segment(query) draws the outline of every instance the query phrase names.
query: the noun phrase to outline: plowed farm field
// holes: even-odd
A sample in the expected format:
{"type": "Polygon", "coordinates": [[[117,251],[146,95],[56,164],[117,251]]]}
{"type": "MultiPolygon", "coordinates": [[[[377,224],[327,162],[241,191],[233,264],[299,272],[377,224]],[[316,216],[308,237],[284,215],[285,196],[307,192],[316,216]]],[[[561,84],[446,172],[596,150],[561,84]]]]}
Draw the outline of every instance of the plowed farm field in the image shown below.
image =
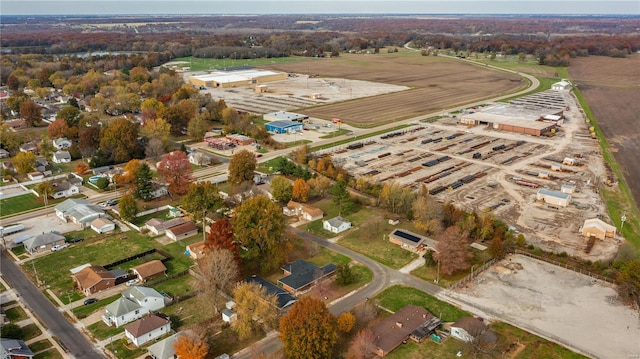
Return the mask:
{"type": "Polygon", "coordinates": [[[325,119],[338,118],[351,125],[365,127],[370,127],[400,119],[405,119],[439,111],[443,109],[508,93],[526,87],[526,82],[516,75],[493,70],[454,59],[439,57],[410,56],[406,54],[382,55],[342,55],[338,58],[334,58],[292,63],[275,64],[261,67],[295,73],[303,73],[325,77],[341,78],[377,82],[411,87],[410,90],[315,107],[297,111],[313,117],[325,119]]]}
{"type": "Polygon", "coordinates": [[[571,79],[577,84],[593,113],[597,122],[611,146],[614,156],[621,166],[625,177],[634,197],[636,204],[640,204],[640,163],[637,158],[640,153],[640,94],[640,55],[632,55],[627,58],[593,57],[573,59],[568,69],[571,79]]]}

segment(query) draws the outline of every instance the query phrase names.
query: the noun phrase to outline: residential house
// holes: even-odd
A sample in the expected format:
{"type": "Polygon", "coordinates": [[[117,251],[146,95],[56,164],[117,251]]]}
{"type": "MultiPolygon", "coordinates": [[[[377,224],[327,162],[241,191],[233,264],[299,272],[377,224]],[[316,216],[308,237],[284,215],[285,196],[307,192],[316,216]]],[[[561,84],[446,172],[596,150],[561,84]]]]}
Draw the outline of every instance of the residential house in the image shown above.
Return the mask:
{"type": "Polygon", "coordinates": [[[431,328],[431,333],[441,322],[433,321],[434,316],[424,308],[413,305],[408,305],[386,318],[372,328],[375,346],[374,353],[380,357],[384,357],[401,344],[410,338],[415,331],[414,337],[424,338],[424,333],[431,328]]]}
{"type": "Polygon", "coordinates": [[[139,347],[148,342],[167,334],[171,332],[170,323],[171,323],[169,319],[159,314],[150,314],[149,316],[139,319],[136,321],[125,326],[125,337],[129,339],[133,344],[139,347]]]}
{"type": "Polygon", "coordinates": [[[71,156],[69,152],[67,151],[58,151],[53,154],[52,159],[53,162],[58,164],[63,163],[70,163],[71,161],[71,156]]]}
{"type": "Polygon", "coordinates": [[[301,209],[300,214],[304,220],[309,221],[314,221],[319,219],[323,219],[324,213],[321,209],[313,207],[306,205],[302,204],[304,205],[301,205],[301,209]]]}
{"type": "Polygon", "coordinates": [[[169,195],[169,193],[167,185],[161,183],[156,181],[151,181],[151,190],[150,194],[153,199],[162,197],[168,195],[169,195]]]}
{"type": "Polygon", "coordinates": [[[585,220],[581,230],[581,234],[585,237],[594,237],[598,239],[604,240],[606,238],[615,238],[617,230],[616,227],[609,224],[597,218],[585,220]]]}
{"type": "Polygon", "coordinates": [[[61,245],[65,243],[65,237],[61,235],[51,232],[47,233],[43,233],[30,238],[24,241],[23,244],[25,249],[28,253],[33,254],[40,253],[49,250],[56,245],[61,245]]]}
{"type": "Polygon", "coordinates": [[[52,183],[52,186],[55,192],[51,196],[52,198],[57,199],[65,197],[68,197],[76,195],[80,193],[79,187],[73,184],[68,181],[64,181],[56,183],[52,183]]]}
{"type": "Polygon", "coordinates": [[[174,346],[180,337],[184,336],[188,336],[192,337],[196,335],[193,331],[187,330],[172,335],[158,342],[151,345],[147,348],[149,355],[154,359],[176,359],[176,354],[174,346]]]}
{"type": "Polygon", "coordinates": [[[61,203],[55,206],[56,216],[66,222],[72,221],[71,222],[79,225],[83,228],[89,226],[90,222],[99,217],[104,217],[104,210],[100,207],[91,203],[84,199],[79,199],[71,198],[73,199],[68,199],[61,203]]]}
{"type": "Polygon", "coordinates": [[[28,173],[27,176],[31,181],[41,180],[44,179],[45,175],[41,172],[36,171],[34,172],[28,173]]]}
{"type": "Polygon", "coordinates": [[[388,236],[390,242],[410,251],[417,252],[424,250],[425,248],[435,252],[436,250],[437,241],[431,239],[427,237],[402,229],[394,229],[388,236]]]}
{"type": "Polygon", "coordinates": [[[138,278],[141,282],[145,282],[153,279],[158,277],[165,276],[167,268],[165,266],[160,260],[153,260],[131,268],[131,270],[138,278]]]}
{"type": "Polygon", "coordinates": [[[9,151],[6,150],[2,148],[0,148],[0,158],[6,158],[10,157],[10,155],[9,151]]]}
{"type": "Polygon", "coordinates": [[[106,306],[102,319],[106,325],[118,327],[143,317],[149,313],[157,311],[165,307],[166,304],[165,297],[154,289],[140,286],[132,286],[123,291],[119,298],[106,306]]]}
{"type": "Polygon", "coordinates": [[[109,219],[105,217],[101,217],[94,219],[90,224],[91,229],[98,233],[104,233],[115,230],[115,223],[109,219]]]}
{"type": "Polygon", "coordinates": [[[278,284],[288,291],[296,295],[301,294],[309,290],[317,283],[334,274],[336,270],[336,266],[331,263],[321,267],[316,266],[313,264],[304,260],[299,260],[281,267],[281,268],[286,276],[278,280],[278,284]]]}
{"type": "Polygon", "coordinates": [[[4,124],[8,126],[10,128],[14,130],[16,130],[29,127],[25,119],[15,119],[13,120],[5,121],[4,124]]]}
{"type": "Polygon", "coordinates": [[[206,245],[205,241],[199,241],[194,243],[187,245],[186,249],[185,254],[189,255],[192,259],[197,260],[203,258],[205,255],[206,245]]]}
{"type": "Polygon", "coordinates": [[[29,359],[34,357],[35,355],[28,346],[23,340],[16,339],[0,338],[0,358],[5,359],[29,359]]]}
{"type": "Polygon", "coordinates": [[[11,171],[11,172],[15,171],[12,161],[6,161],[2,163],[2,169],[7,171],[11,171]]]}
{"type": "Polygon", "coordinates": [[[157,218],[152,218],[145,223],[145,227],[155,236],[156,235],[164,234],[167,228],[173,227],[186,222],[181,218],[175,218],[167,221],[157,218]]]}
{"type": "Polygon", "coordinates": [[[324,229],[333,233],[340,233],[347,230],[347,229],[351,228],[351,222],[342,218],[341,216],[338,216],[328,220],[323,220],[323,227],[324,229]]]}
{"type": "Polygon", "coordinates": [[[466,342],[472,342],[478,338],[485,331],[486,327],[482,320],[478,318],[468,317],[462,317],[455,322],[455,323],[451,325],[451,336],[466,342]]]}
{"type": "Polygon", "coordinates": [[[79,289],[86,295],[90,295],[115,286],[115,275],[101,266],[88,266],[74,274],[73,277],[79,289]]]}
{"type": "Polygon", "coordinates": [[[260,288],[264,288],[267,295],[275,295],[277,299],[277,308],[282,312],[297,301],[295,297],[288,292],[282,288],[260,277],[253,275],[253,276],[246,278],[244,282],[251,283],[256,283],[260,288]]]}
{"type": "Polygon", "coordinates": [[[193,222],[189,221],[179,225],[171,227],[166,229],[165,233],[167,237],[175,241],[187,238],[197,234],[198,232],[198,228],[193,222]]]}
{"type": "Polygon", "coordinates": [[[289,216],[291,217],[300,215],[302,207],[302,205],[296,201],[290,200],[284,208],[283,206],[283,213],[285,216],[289,216]]]}
{"type": "Polygon", "coordinates": [[[38,153],[38,148],[37,143],[33,142],[28,142],[20,145],[18,149],[22,152],[28,153],[26,152],[38,153]]]}
{"type": "Polygon", "coordinates": [[[212,159],[211,156],[204,153],[203,152],[195,151],[196,152],[191,152],[188,157],[190,163],[194,165],[201,166],[209,165],[210,164],[212,159]]]}
{"type": "Polygon", "coordinates": [[[49,163],[45,157],[40,156],[36,158],[36,166],[35,164],[36,171],[41,172],[46,176],[51,175],[52,173],[53,168],[49,163]]]}
{"type": "Polygon", "coordinates": [[[57,139],[52,140],[53,143],[53,147],[57,150],[66,150],[72,147],[72,142],[68,139],[64,137],[62,137],[57,139]]]}

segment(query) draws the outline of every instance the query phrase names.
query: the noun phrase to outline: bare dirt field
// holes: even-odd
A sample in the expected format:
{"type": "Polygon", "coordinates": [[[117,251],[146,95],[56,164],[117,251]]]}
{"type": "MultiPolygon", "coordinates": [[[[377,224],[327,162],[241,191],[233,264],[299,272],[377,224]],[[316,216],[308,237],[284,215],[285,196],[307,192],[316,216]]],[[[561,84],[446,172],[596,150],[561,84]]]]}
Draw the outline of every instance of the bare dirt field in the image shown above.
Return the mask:
{"type": "Polygon", "coordinates": [[[464,303],[470,303],[487,314],[549,338],[595,358],[636,358],[640,356],[640,324],[638,313],[620,303],[612,285],[598,281],[594,281],[591,277],[521,255],[512,255],[483,271],[473,282],[444,294],[464,303]]]}
{"type": "Polygon", "coordinates": [[[615,158],[621,165],[625,177],[634,197],[636,204],[640,204],[640,179],[640,165],[637,158],[640,151],[640,121],[638,117],[640,110],[640,61],[640,55],[634,54],[627,58],[593,57],[573,59],[569,70],[570,77],[577,85],[590,107],[597,122],[612,148],[615,158]]]}
{"type": "Polygon", "coordinates": [[[492,70],[478,66],[448,58],[399,55],[347,55],[338,58],[324,59],[311,62],[288,63],[269,65],[263,67],[293,73],[302,73],[329,77],[368,81],[412,87],[412,90],[359,99],[302,110],[301,112],[313,117],[325,119],[336,117],[351,125],[369,127],[396,120],[414,117],[462,104],[507,93],[524,87],[526,83],[516,75],[492,70]]]}

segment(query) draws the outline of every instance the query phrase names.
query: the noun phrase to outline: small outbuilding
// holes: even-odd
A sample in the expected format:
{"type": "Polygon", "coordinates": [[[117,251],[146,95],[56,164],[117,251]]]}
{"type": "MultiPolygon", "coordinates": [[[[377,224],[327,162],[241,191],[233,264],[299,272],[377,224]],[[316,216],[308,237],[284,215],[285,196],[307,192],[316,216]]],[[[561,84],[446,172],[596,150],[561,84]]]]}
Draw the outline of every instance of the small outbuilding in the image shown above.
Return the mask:
{"type": "Polygon", "coordinates": [[[567,207],[571,200],[571,195],[566,193],[545,189],[544,188],[537,191],[536,199],[550,205],[563,207],[567,207]]]}
{"type": "Polygon", "coordinates": [[[166,229],[166,236],[175,241],[183,239],[196,235],[198,232],[198,228],[193,222],[189,221],[179,225],[166,229]]]}
{"type": "Polygon", "coordinates": [[[567,91],[571,90],[572,86],[572,85],[570,82],[563,79],[563,80],[560,81],[553,84],[552,85],[552,90],[559,91],[567,91]]]}
{"type": "Polygon", "coordinates": [[[465,342],[472,342],[476,340],[486,330],[486,326],[482,320],[478,318],[470,317],[462,317],[453,324],[451,326],[451,336],[455,338],[459,339],[465,342]]]}
{"type": "Polygon", "coordinates": [[[115,223],[111,221],[111,220],[107,218],[102,217],[96,219],[91,222],[91,229],[98,233],[104,233],[115,230],[115,223]]]}
{"type": "Polygon", "coordinates": [[[594,237],[598,239],[604,240],[606,238],[615,238],[617,230],[615,226],[609,224],[597,218],[593,218],[585,220],[581,230],[581,234],[585,237],[594,237]]]}
{"type": "Polygon", "coordinates": [[[131,268],[131,270],[138,278],[141,282],[145,282],[165,275],[167,269],[165,265],[159,260],[153,260],[131,268]]]}

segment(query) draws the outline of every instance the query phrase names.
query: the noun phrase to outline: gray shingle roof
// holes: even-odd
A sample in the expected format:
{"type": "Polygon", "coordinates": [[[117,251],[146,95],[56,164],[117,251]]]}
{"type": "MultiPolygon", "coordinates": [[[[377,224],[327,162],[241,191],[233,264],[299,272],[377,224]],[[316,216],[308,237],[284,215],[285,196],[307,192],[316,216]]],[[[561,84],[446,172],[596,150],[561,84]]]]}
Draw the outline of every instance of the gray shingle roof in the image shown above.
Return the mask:
{"type": "Polygon", "coordinates": [[[49,233],[45,233],[30,238],[23,242],[26,250],[30,251],[34,248],[36,248],[44,245],[48,245],[64,239],[63,235],[59,235],[51,232],[49,233]]]}
{"type": "Polygon", "coordinates": [[[289,272],[291,274],[277,281],[288,286],[296,290],[302,288],[311,283],[315,280],[323,277],[335,272],[336,266],[331,263],[322,267],[318,267],[304,260],[300,260],[286,265],[282,267],[282,270],[289,272]]]}

